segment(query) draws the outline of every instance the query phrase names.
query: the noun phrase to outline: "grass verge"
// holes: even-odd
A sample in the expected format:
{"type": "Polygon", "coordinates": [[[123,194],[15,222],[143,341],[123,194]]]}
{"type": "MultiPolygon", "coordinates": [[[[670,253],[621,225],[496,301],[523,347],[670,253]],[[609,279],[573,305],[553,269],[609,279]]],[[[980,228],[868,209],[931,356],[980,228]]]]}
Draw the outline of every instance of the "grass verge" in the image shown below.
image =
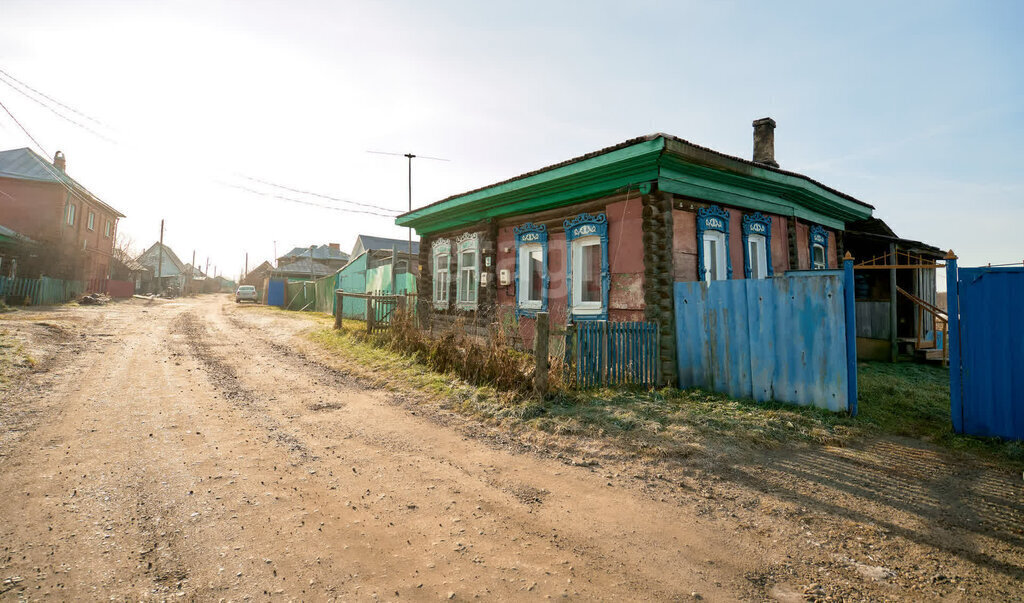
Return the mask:
{"type": "Polygon", "coordinates": [[[1002,464],[1024,467],[1024,443],[954,434],[949,418],[948,373],[940,367],[912,364],[861,363],[859,367],[859,414],[856,418],[819,409],[735,399],[707,391],[666,388],[661,390],[607,389],[563,391],[545,401],[483,385],[471,385],[454,374],[433,372],[421,358],[378,346],[361,333],[363,322],[348,322],[341,333],[325,327],[312,331],[311,339],[330,352],[349,370],[377,386],[401,392],[412,388],[431,397],[445,407],[490,422],[517,428],[530,428],[553,434],[592,438],[609,438],[643,456],[660,457],[690,454],[706,438],[724,439],[737,446],[767,448],[795,444],[847,445],[869,436],[892,435],[922,439],[959,453],[966,453],[1002,464]]]}

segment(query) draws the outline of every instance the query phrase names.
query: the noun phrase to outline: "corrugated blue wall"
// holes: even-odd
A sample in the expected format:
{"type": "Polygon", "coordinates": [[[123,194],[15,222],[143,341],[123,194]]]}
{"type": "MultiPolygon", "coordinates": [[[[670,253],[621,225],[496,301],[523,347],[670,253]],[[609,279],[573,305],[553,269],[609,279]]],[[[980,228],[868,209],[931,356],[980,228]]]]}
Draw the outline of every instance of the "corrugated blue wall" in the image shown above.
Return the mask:
{"type": "Polygon", "coordinates": [[[1024,268],[959,268],[960,347],[962,395],[963,432],[974,435],[995,436],[1011,439],[1024,439],[1024,315],[1019,304],[1024,298],[1024,268]]]}
{"type": "Polygon", "coordinates": [[[758,401],[775,400],[839,411],[848,409],[848,374],[843,272],[838,270],[806,272],[791,272],[781,277],[762,280],[747,279],[711,282],[680,282],[675,284],[675,297],[678,367],[681,388],[700,387],[742,398],[752,398],[758,401]]]}

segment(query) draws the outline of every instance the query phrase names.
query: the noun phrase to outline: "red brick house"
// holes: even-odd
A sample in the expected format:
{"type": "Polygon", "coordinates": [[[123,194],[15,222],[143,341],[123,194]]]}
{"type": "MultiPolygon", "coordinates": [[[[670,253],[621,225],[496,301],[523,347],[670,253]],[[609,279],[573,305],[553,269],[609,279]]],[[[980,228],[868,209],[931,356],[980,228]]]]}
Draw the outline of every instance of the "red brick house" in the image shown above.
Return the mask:
{"type": "MultiPolygon", "coordinates": [[[[38,242],[37,261],[30,270],[49,276],[86,281],[106,279],[109,275],[118,219],[126,216],[101,200],[67,174],[65,157],[61,151],[57,152],[52,163],[28,148],[0,151],[0,223],[38,242]]],[[[40,276],[20,271],[23,276],[40,276]]]]}

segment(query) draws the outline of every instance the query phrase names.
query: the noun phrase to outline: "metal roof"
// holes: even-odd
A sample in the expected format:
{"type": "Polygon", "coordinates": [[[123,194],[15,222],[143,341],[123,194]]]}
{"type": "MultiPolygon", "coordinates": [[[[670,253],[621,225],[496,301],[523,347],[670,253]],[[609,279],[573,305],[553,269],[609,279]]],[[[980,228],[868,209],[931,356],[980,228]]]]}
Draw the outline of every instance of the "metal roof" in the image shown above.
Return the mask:
{"type": "Polygon", "coordinates": [[[47,160],[28,147],[0,152],[0,177],[22,180],[56,183],[69,188],[77,194],[90,200],[109,210],[119,217],[126,217],[122,213],[105,203],[83,186],[47,160]]]}
{"type": "Polygon", "coordinates": [[[293,262],[280,266],[272,271],[274,274],[278,274],[302,276],[308,276],[312,274],[319,277],[331,274],[337,271],[317,262],[312,262],[307,258],[298,259],[293,262]]]}
{"type": "MultiPolygon", "coordinates": [[[[347,261],[349,258],[349,254],[327,244],[313,247],[313,259],[318,260],[334,260],[347,261]]],[[[288,258],[309,257],[310,251],[309,247],[296,247],[284,255],[277,259],[280,260],[288,258]]]]}
{"type": "Polygon", "coordinates": [[[141,264],[152,270],[154,275],[158,274],[162,277],[173,276],[186,273],[185,266],[171,249],[167,246],[163,244],[163,249],[162,262],[159,261],[160,256],[159,249],[161,245],[158,241],[152,245],[147,251],[140,255],[137,261],[141,264]],[[157,269],[158,263],[161,264],[161,269],[157,269]]]}
{"type": "MultiPolygon", "coordinates": [[[[361,234],[357,236],[357,246],[361,241],[363,250],[390,250],[397,247],[399,251],[408,251],[409,240],[405,239],[395,239],[361,234]]],[[[419,251],[419,242],[413,239],[412,244],[412,253],[416,255],[419,251]]]]}

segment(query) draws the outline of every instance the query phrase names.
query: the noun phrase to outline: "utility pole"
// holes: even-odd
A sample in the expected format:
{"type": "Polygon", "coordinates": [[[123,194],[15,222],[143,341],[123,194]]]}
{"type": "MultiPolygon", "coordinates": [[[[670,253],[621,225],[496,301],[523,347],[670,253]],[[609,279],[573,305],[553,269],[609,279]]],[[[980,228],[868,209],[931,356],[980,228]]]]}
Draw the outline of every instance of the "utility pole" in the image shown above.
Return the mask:
{"type": "Polygon", "coordinates": [[[310,268],[311,272],[311,280],[313,281],[317,280],[315,278],[313,262],[313,257],[314,245],[311,245],[309,249],[310,249],[310,260],[311,264],[310,268]]]}
{"type": "Polygon", "coordinates": [[[162,266],[163,250],[164,218],[161,221],[159,243],[158,255],[157,278],[157,292],[161,291],[162,266]]]}
{"type": "Polygon", "coordinates": [[[276,241],[277,240],[273,241],[273,252],[274,252],[273,256],[274,262],[273,264],[276,268],[277,266],[276,243],[276,241]]]}
{"type": "Polygon", "coordinates": [[[208,277],[209,275],[209,265],[210,261],[209,257],[207,257],[205,267],[204,273],[204,277],[208,277]]]}
{"type": "Polygon", "coordinates": [[[245,256],[245,266],[244,270],[243,275],[247,275],[248,273],[248,254],[246,251],[245,256]]]}
{"type": "Polygon", "coordinates": [[[192,256],[192,261],[190,265],[189,276],[189,288],[192,289],[194,288],[193,283],[194,279],[195,263],[195,259],[196,251],[194,248],[192,256]]]}
{"type": "MultiPolygon", "coordinates": [[[[412,212],[412,159],[417,158],[441,161],[451,161],[447,159],[417,155],[410,153],[400,154],[402,153],[393,153],[377,151],[367,151],[371,153],[407,157],[408,163],[408,211],[412,212]]],[[[411,273],[412,252],[411,227],[408,227],[408,250],[409,258],[407,262],[407,271],[411,273]]]]}

